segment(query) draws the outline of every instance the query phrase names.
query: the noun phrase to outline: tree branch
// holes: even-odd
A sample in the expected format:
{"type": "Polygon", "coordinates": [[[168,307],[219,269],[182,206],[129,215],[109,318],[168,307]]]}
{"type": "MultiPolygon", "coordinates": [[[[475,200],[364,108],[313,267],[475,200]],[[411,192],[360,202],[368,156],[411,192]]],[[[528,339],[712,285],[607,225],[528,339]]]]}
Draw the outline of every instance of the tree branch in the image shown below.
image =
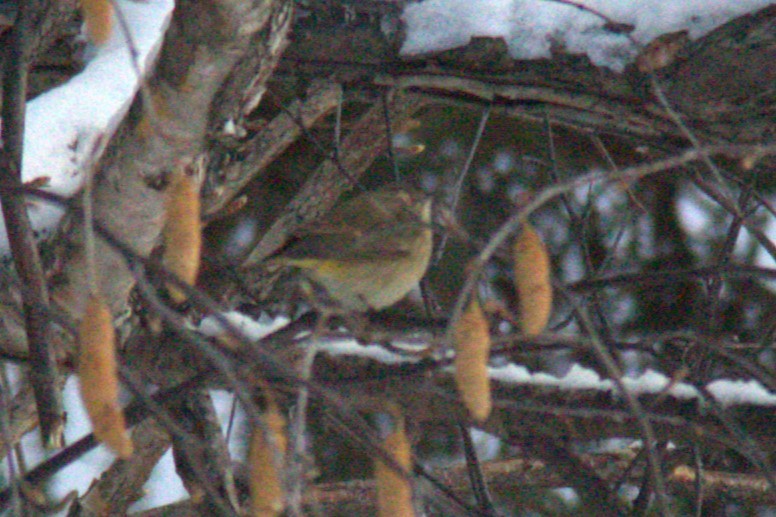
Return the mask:
{"type": "Polygon", "coordinates": [[[48,1],[24,2],[19,8],[17,21],[11,31],[11,39],[5,63],[5,74],[3,78],[2,135],[3,144],[0,168],[0,181],[5,188],[0,193],[4,218],[14,262],[22,284],[22,301],[31,367],[29,374],[36,401],[43,442],[49,448],[61,447],[64,422],[62,398],[57,388],[58,373],[54,351],[49,340],[49,296],[41,262],[22,191],[21,169],[24,140],[24,125],[31,35],[36,31],[35,23],[51,5],[48,1]]]}

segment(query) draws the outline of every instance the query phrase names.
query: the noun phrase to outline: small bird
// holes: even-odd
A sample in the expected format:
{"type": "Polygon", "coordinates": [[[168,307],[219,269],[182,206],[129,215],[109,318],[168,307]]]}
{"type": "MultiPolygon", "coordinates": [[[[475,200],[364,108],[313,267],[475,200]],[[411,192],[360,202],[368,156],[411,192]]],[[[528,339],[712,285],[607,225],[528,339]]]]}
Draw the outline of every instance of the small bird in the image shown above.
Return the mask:
{"type": "Polygon", "coordinates": [[[379,310],[396,303],[418,284],[428,268],[433,246],[431,219],[431,199],[420,192],[390,187],[362,194],[336,207],[321,219],[301,228],[287,245],[266,263],[268,268],[285,267],[297,268],[304,277],[323,290],[328,298],[342,309],[353,312],[365,312],[370,309],[379,310]]]}

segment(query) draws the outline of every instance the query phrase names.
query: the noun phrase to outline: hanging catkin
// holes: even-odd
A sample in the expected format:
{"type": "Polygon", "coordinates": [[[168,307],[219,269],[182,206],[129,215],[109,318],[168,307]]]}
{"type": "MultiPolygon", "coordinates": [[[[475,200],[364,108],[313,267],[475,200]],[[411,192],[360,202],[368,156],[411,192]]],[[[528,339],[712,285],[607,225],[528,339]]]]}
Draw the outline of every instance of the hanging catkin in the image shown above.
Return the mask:
{"type": "Polygon", "coordinates": [[[78,372],[81,396],[91,422],[96,439],[108,447],[121,458],[128,458],[133,453],[133,445],[125,426],[124,415],[119,403],[119,386],[115,353],[115,333],[110,311],[104,300],[98,294],[91,294],[87,302],[85,311],[79,327],[78,338],[79,343],[78,372]]]}
{"type": "Polygon", "coordinates": [[[287,447],[286,420],[275,404],[269,404],[262,418],[264,425],[255,427],[252,432],[249,450],[251,513],[252,517],[271,517],[281,514],[285,507],[285,497],[283,487],[283,478],[284,458],[287,447]],[[272,438],[268,439],[267,432],[272,438]]]}
{"type": "Polygon", "coordinates": [[[522,231],[515,241],[513,248],[514,270],[515,284],[519,300],[519,320],[522,331],[527,335],[531,336],[539,334],[544,330],[550,318],[552,306],[552,288],[550,276],[550,260],[545,246],[541,238],[530,224],[524,222],[522,231]]]}
{"type": "MultiPolygon", "coordinates": [[[[163,233],[164,247],[163,262],[166,269],[190,285],[195,284],[199,270],[202,238],[201,231],[199,187],[196,180],[179,167],[172,175],[171,182],[166,191],[166,213],[163,233]]],[[[169,283],[167,287],[174,302],[179,303],[186,299],[186,295],[179,289],[169,283]]]]}
{"type": "Polygon", "coordinates": [[[490,352],[491,342],[488,322],[477,298],[473,296],[466,309],[456,323],[453,334],[455,350],[454,367],[454,375],[457,387],[463,401],[469,412],[476,421],[485,421],[490,414],[492,407],[489,378],[487,368],[490,352]]]}
{"type": "Polygon", "coordinates": [[[391,431],[387,435],[381,444],[382,449],[392,458],[394,463],[402,470],[404,474],[397,472],[394,468],[378,458],[375,459],[375,477],[377,492],[377,513],[379,517],[411,517],[415,515],[412,499],[412,488],[409,477],[412,469],[412,457],[411,446],[406,431],[403,417],[398,407],[393,407],[390,414],[393,422],[391,431]]]}

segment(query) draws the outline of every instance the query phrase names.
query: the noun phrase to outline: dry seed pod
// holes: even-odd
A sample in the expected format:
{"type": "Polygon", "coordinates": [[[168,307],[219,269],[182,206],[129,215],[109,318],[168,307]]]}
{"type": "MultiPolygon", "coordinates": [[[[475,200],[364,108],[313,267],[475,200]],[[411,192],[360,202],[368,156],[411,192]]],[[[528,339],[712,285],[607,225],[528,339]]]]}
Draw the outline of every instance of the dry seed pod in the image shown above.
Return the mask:
{"type": "Polygon", "coordinates": [[[550,260],[544,243],[531,225],[524,222],[522,231],[515,241],[513,251],[515,284],[519,300],[519,321],[524,334],[531,336],[540,334],[546,326],[550,318],[552,306],[552,289],[550,275],[550,260]]]}
{"type": "MultiPolygon", "coordinates": [[[[166,206],[165,223],[163,231],[164,247],[163,261],[166,269],[190,285],[194,285],[199,271],[202,235],[201,231],[199,186],[193,177],[179,169],[174,172],[166,193],[166,206]]],[[[186,300],[186,295],[179,289],[168,283],[168,288],[171,297],[176,304],[186,300]]]]}
{"type": "Polygon", "coordinates": [[[263,428],[257,426],[252,433],[249,450],[251,513],[254,517],[267,517],[279,515],[285,509],[285,497],[283,489],[283,476],[284,458],[287,447],[286,422],[276,405],[270,404],[262,417],[264,424],[263,428]],[[271,440],[267,440],[265,431],[271,433],[271,440]]]}
{"type": "Polygon", "coordinates": [[[128,458],[133,453],[133,444],[126,430],[124,415],[118,401],[119,389],[115,351],[115,334],[111,314],[106,303],[99,295],[94,294],[89,297],[79,329],[79,348],[78,373],[82,400],[90,418],[96,439],[107,446],[121,458],[128,458]]]}
{"type": "Polygon", "coordinates": [[[113,18],[113,9],[111,0],[81,0],[81,7],[86,27],[87,36],[93,43],[99,45],[105,43],[110,36],[112,30],[113,18]]]}
{"type": "Polygon", "coordinates": [[[395,464],[403,470],[404,474],[399,473],[380,459],[375,459],[375,476],[377,496],[378,517],[411,517],[415,515],[412,499],[412,488],[408,477],[412,467],[412,459],[411,446],[405,428],[404,420],[398,408],[393,408],[391,415],[393,427],[381,444],[382,449],[393,458],[395,464]]]}
{"type": "Polygon", "coordinates": [[[490,414],[492,407],[490,384],[487,368],[490,352],[491,342],[487,319],[477,299],[473,296],[471,301],[457,322],[454,329],[454,344],[455,348],[454,369],[455,382],[464,404],[474,419],[478,421],[485,421],[490,414]]]}

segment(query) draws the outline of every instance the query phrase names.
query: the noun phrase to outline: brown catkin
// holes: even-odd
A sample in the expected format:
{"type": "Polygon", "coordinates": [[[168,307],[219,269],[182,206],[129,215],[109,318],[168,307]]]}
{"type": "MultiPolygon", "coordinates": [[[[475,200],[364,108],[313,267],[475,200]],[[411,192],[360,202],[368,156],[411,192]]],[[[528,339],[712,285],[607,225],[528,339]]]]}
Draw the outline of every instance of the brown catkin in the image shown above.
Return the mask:
{"type": "Polygon", "coordinates": [[[412,499],[412,488],[409,477],[412,467],[412,457],[411,446],[406,431],[403,417],[397,407],[391,414],[393,421],[393,428],[381,444],[382,448],[405,473],[401,474],[378,458],[375,461],[375,479],[376,480],[378,517],[411,517],[415,515],[412,499]]]}
{"type": "Polygon", "coordinates": [[[110,310],[100,295],[92,294],[88,299],[78,333],[79,345],[78,370],[81,397],[90,419],[96,439],[108,447],[121,458],[128,458],[133,453],[133,444],[126,430],[124,415],[119,403],[119,386],[115,353],[115,333],[110,310]]]}
{"type": "MultiPolygon", "coordinates": [[[[163,231],[164,247],[163,261],[166,269],[190,285],[195,285],[199,269],[202,239],[201,231],[199,187],[196,180],[180,169],[175,171],[166,192],[166,206],[165,223],[163,231]]],[[[179,289],[168,283],[168,289],[173,302],[180,303],[186,299],[186,295],[179,289]]]]}
{"type": "Polygon", "coordinates": [[[252,433],[249,450],[250,485],[251,503],[251,515],[255,517],[268,517],[280,515],[285,507],[285,496],[283,488],[283,480],[284,458],[287,447],[286,420],[275,404],[270,404],[262,418],[265,426],[256,426],[252,433]],[[266,432],[271,434],[271,440],[267,440],[266,432]]]}
{"type": "Polygon", "coordinates": [[[81,7],[86,27],[87,36],[92,43],[99,45],[105,43],[111,35],[113,20],[113,8],[111,0],[81,0],[81,7]]]}
{"type": "Polygon", "coordinates": [[[490,384],[487,368],[490,352],[491,342],[488,321],[477,299],[473,297],[466,309],[456,323],[453,335],[456,354],[454,360],[454,375],[456,384],[465,406],[473,418],[478,421],[485,421],[490,414],[492,407],[490,384]]]}
{"type": "Polygon", "coordinates": [[[531,336],[540,334],[545,328],[550,318],[552,307],[552,288],[550,274],[550,260],[545,246],[541,238],[530,224],[524,222],[522,232],[516,239],[513,249],[515,284],[519,300],[519,321],[524,334],[531,336]]]}

